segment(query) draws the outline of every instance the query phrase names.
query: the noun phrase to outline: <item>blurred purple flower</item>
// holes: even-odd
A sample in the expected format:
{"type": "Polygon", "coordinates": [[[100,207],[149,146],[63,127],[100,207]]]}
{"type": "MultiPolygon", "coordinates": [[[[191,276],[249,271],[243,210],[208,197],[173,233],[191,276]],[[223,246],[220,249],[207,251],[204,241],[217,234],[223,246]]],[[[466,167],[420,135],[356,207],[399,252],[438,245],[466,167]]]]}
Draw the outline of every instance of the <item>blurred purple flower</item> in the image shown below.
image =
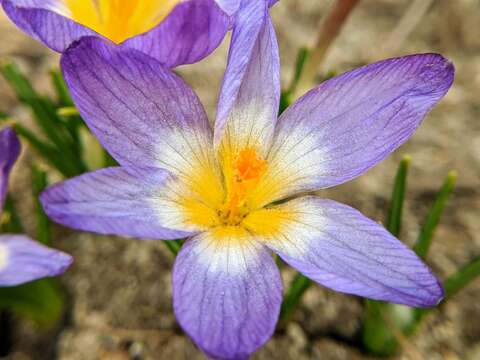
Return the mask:
{"type": "Polygon", "coordinates": [[[280,93],[278,48],[274,30],[266,8],[250,2],[234,29],[228,64],[222,87],[215,126],[212,130],[204,110],[194,92],[178,77],[157,61],[141,53],[112,46],[97,38],[85,38],[63,54],[61,64],[75,103],[90,128],[121,166],[89,173],[53,186],[42,194],[41,200],[48,215],[60,224],[86,231],[149,239],[187,239],[176,259],[173,274],[173,302],[179,323],[201,349],[212,357],[226,359],[246,358],[268,340],[274,331],[282,299],[281,276],[271,255],[272,250],[288,263],[320,284],[341,292],[418,307],[434,306],[443,298],[443,289],[428,267],[410,250],[381,226],[350,207],[306,193],[344,183],[362,174],[381,161],[410,137],[428,112],[447,92],[453,81],[454,67],[439,54],[421,54],[386,60],[351,71],[325,82],[299,99],[277,119],[280,93]]]}
{"type": "MultiPolygon", "coordinates": [[[[5,12],[16,25],[28,34],[57,52],[63,52],[75,41],[84,36],[98,36],[125,47],[134,48],[150,55],[169,67],[197,62],[207,56],[217,48],[232,25],[241,0],[123,0],[117,1],[101,0],[0,0],[5,12]]],[[[265,0],[243,0],[244,3],[255,2],[264,4],[265,0]]],[[[269,0],[271,6],[276,1],[269,0]]]]}
{"type": "MultiPolygon", "coordinates": [[[[0,236],[0,287],[13,286],[45,277],[54,276],[61,274],[69,267],[72,262],[72,258],[67,254],[51,249],[36,242],[23,235],[4,234],[0,236]]],[[[9,173],[20,152],[20,144],[16,135],[9,127],[0,132],[0,215],[1,215],[5,198],[6,197],[9,173]]]]}

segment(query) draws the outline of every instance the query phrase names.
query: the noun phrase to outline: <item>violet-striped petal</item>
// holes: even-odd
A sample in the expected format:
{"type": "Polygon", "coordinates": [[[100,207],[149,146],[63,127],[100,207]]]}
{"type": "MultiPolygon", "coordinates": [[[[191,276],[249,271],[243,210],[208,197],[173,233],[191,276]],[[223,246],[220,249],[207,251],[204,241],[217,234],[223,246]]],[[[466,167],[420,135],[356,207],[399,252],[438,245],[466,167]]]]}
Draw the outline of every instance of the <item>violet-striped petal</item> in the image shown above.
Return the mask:
{"type": "Polygon", "coordinates": [[[9,175],[12,168],[20,153],[20,144],[19,140],[14,131],[10,128],[6,128],[0,132],[0,217],[2,212],[4,203],[7,193],[9,175]]]}
{"type": "Polygon", "coordinates": [[[216,0],[217,3],[220,8],[227,14],[231,16],[235,14],[238,10],[240,6],[241,0],[216,0]]]}
{"type": "Polygon", "coordinates": [[[256,148],[264,156],[270,145],[274,127],[277,117],[280,95],[279,62],[278,46],[274,29],[268,13],[268,4],[264,1],[247,1],[242,2],[236,18],[230,47],[227,67],[224,77],[220,94],[215,125],[215,145],[220,146],[222,152],[235,153],[246,147],[256,148]]]}
{"type": "Polygon", "coordinates": [[[51,277],[59,275],[66,271],[73,261],[72,257],[65,253],[47,247],[22,235],[7,235],[0,235],[0,287],[14,286],[42,278],[47,277],[51,277]]]}
{"type": "Polygon", "coordinates": [[[281,191],[271,201],[290,196],[296,193],[334,186],[355,178],[377,164],[406,141],[413,133],[433,106],[444,96],[452,84],[454,73],[453,65],[440,55],[432,54],[421,54],[386,60],[359,68],[327,81],[306,94],[284,112],[279,120],[274,142],[268,157],[269,166],[272,171],[267,171],[262,186],[266,192],[282,181],[281,191]]]}
{"type": "Polygon", "coordinates": [[[191,0],[180,2],[175,8],[158,26],[146,33],[132,38],[125,41],[121,46],[135,48],[155,58],[168,67],[174,67],[179,65],[195,63],[207,56],[218,47],[231,25],[232,19],[217,4],[216,0],[191,0]]]}
{"type": "Polygon", "coordinates": [[[94,31],[85,27],[63,15],[64,10],[61,1],[53,0],[3,0],[1,3],[5,11],[11,20],[22,30],[34,38],[57,52],[62,52],[68,48],[72,43],[82,37],[91,35],[100,36],[94,31]]]}
{"type": "MultiPolygon", "coordinates": [[[[233,15],[239,10],[242,0],[216,0],[216,1],[222,10],[229,15],[233,15]]],[[[263,1],[267,2],[269,7],[273,6],[279,0],[261,0],[257,2],[263,1]]],[[[245,4],[249,1],[253,1],[251,0],[244,0],[244,4],[245,4]]],[[[252,0],[255,1],[257,0],[252,0]]]]}
{"type": "MultiPolygon", "coordinates": [[[[215,0],[192,0],[182,1],[168,14],[175,3],[158,1],[158,15],[150,13],[156,5],[152,4],[140,6],[140,10],[134,7],[130,10],[139,10],[139,13],[133,13],[125,19],[134,23],[125,23],[125,29],[138,28],[139,34],[132,34],[123,41],[124,35],[115,33],[123,30],[118,28],[118,21],[110,19],[114,14],[102,14],[101,11],[118,11],[116,7],[105,7],[105,4],[98,4],[93,0],[87,0],[83,7],[77,3],[60,0],[3,0],[2,4],[6,13],[17,26],[34,38],[54,50],[62,53],[74,42],[85,36],[94,36],[102,38],[110,38],[113,42],[137,49],[155,58],[167,66],[174,66],[196,62],[210,54],[220,43],[231,26],[233,18],[223,10],[215,0]],[[68,7],[74,5],[75,11],[80,11],[80,19],[75,18],[73,10],[68,7]],[[102,21],[102,16],[107,16],[107,23],[102,21]],[[108,26],[108,21],[112,22],[110,30],[108,26]],[[151,29],[145,24],[152,23],[151,29]],[[162,20],[155,24],[157,18],[162,20]],[[137,23],[144,20],[144,24],[137,23]],[[92,12],[89,18],[88,12],[92,12]],[[151,17],[145,20],[145,16],[151,17]]],[[[126,16],[123,12],[117,16],[126,16]]]]}
{"type": "Polygon", "coordinates": [[[212,149],[212,134],[205,111],[194,92],[181,79],[155,60],[135,50],[116,47],[95,38],[84,38],[62,55],[62,68],[73,98],[82,116],[99,140],[118,162],[125,166],[163,168],[186,181],[190,181],[197,176],[216,178],[218,172],[212,149]]]}
{"type": "Polygon", "coordinates": [[[189,231],[179,220],[179,211],[169,199],[171,183],[175,181],[167,172],[155,169],[138,169],[108,168],[80,176],[55,185],[47,189],[40,197],[45,211],[51,219],[63,225],[76,229],[104,234],[110,234],[135,237],[145,239],[177,239],[192,235],[193,231],[189,231]]]}
{"type": "Polygon", "coordinates": [[[279,254],[282,259],[301,272],[315,281],[334,290],[380,300],[417,307],[435,306],[443,298],[443,290],[439,282],[426,265],[409,249],[380,225],[365,217],[356,210],[345,205],[315,197],[301,197],[277,206],[252,213],[244,221],[251,232],[263,238],[266,245],[279,254]],[[279,224],[279,228],[266,234],[267,224],[279,224]]]}
{"type": "Polygon", "coordinates": [[[245,359],[268,340],[274,331],[282,299],[282,287],[280,275],[272,256],[262,245],[257,243],[243,231],[233,228],[227,228],[203,233],[186,242],[177,256],[173,272],[173,299],[176,316],[181,326],[201,349],[214,358],[223,359],[245,359]]]}

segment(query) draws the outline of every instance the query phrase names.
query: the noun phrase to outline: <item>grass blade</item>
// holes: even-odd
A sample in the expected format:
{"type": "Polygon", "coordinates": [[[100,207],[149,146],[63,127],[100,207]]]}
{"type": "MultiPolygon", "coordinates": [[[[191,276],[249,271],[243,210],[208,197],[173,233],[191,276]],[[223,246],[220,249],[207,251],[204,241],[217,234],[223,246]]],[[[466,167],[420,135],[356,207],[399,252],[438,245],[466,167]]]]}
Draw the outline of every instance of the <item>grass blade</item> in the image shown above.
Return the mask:
{"type": "Polygon", "coordinates": [[[313,282],[313,281],[306,277],[300,273],[297,274],[289,288],[287,293],[284,298],[281,309],[280,316],[280,323],[281,321],[284,325],[293,313],[297,306],[300,302],[303,295],[313,282]]]}
{"type": "Polygon", "coordinates": [[[23,75],[15,64],[10,62],[4,62],[0,68],[3,75],[15,92],[21,102],[28,106],[34,114],[34,119],[39,127],[40,127],[48,139],[61,153],[76,170],[76,175],[83,173],[87,170],[80,158],[74,141],[65,127],[64,123],[58,115],[55,106],[52,101],[37,94],[28,79],[23,75]]]}
{"type": "Polygon", "coordinates": [[[449,198],[455,187],[457,176],[456,172],[452,171],[448,174],[438,194],[422,228],[416,243],[413,249],[420,258],[425,258],[427,254],[431,244],[435,230],[438,224],[444,209],[449,198]]]}
{"type": "Polygon", "coordinates": [[[295,71],[289,88],[281,92],[280,102],[279,109],[279,115],[288,108],[292,101],[292,94],[295,90],[299,79],[302,73],[304,65],[311,51],[307,48],[303,47],[298,50],[295,66],[295,71]]]}
{"type": "MultiPolygon", "coordinates": [[[[480,276],[480,257],[473,258],[473,260],[443,282],[445,293],[445,298],[441,304],[444,304],[462,289],[469,284],[479,276],[480,276]]],[[[436,308],[416,308],[416,317],[417,325],[422,320],[424,316],[436,308]]]]}
{"type": "Polygon", "coordinates": [[[387,309],[387,303],[366,299],[365,304],[365,312],[362,333],[362,343],[368,353],[384,356],[390,355],[395,351],[398,346],[395,338],[390,330],[391,330],[384,317],[384,313],[387,309]]]}
{"type": "Polygon", "coordinates": [[[39,196],[43,190],[47,187],[47,176],[46,172],[40,170],[34,166],[32,168],[32,190],[35,203],[35,214],[36,218],[37,234],[36,239],[40,242],[47,245],[51,243],[51,233],[50,222],[44,211],[39,199],[39,196]]]}
{"type": "Polygon", "coordinates": [[[294,76],[291,83],[290,87],[288,91],[289,93],[293,93],[295,90],[299,79],[303,71],[304,66],[310,54],[310,50],[305,47],[301,47],[298,52],[295,64],[295,69],[294,76]]]}
{"type": "Polygon", "coordinates": [[[286,91],[282,91],[281,94],[279,106],[279,115],[280,115],[290,106],[291,102],[291,96],[290,92],[286,91]]]}
{"type": "Polygon", "coordinates": [[[183,241],[181,240],[166,240],[162,241],[164,242],[172,253],[176,256],[180,250],[183,244],[183,241]]]}
{"type": "Polygon", "coordinates": [[[7,309],[26,317],[34,321],[41,326],[50,327],[54,325],[61,317],[63,313],[65,305],[64,296],[62,291],[56,279],[44,279],[13,287],[8,287],[0,288],[0,309],[7,309]]]}
{"type": "Polygon", "coordinates": [[[62,75],[60,71],[56,70],[51,70],[50,74],[52,83],[57,95],[59,106],[64,107],[69,106],[73,106],[73,102],[71,98],[66,84],[62,75]]]}
{"type": "Polygon", "coordinates": [[[63,157],[61,153],[55,148],[51,145],[43,142],[30,131],[21,125],[16,122],[13,127],[18,135],[22,137],[29,142],[32,147],[49,162],[64,176],[68,178],[77,175],[77,169],[69,162],[67,158],[63,157]]]}
{"type": "Polygon", "coordinates": [[[480,257],[477,257],[453,275],[451,276],[444,282],[445,296],[446,299],[450,298],[476,278],[476,277],[480,275],[480,257]]]}
{"type": "Polygon", "coordinates": [[[392,192],[390,206],[387,217],[386,226],[390,233],[397,237],[400,233],[401,227],[403,208],[408,173],[411,161],[411,156],[404,156],[399,165],[396,175],[392,192]]]}
{"type": "Polygon", "coordinates": [[[24,233],[23,227],[15,207],[13,200],[10,195],[7,195],[4,205],[3,211],[0,215],[0,233],[24,233]]]}
{"type": "Polygon", "coordinates": [[[119,166],[118,162],[107,152],[109,151],[104,150],[104,166],[107,167],[112,167],[119,166]]]}
{"type": "MultiPolygon", "coordinates": [[[[383,356],[390,355],[395,351],[398,346],[397,340],[391,330],[390,326],[385,320],[385,316],[392,316],[388,312],[392,309],[391,304],[384,302],[367,299],[365,301],[365,312],[362,331],[362,342],[364,347],[370,353],[383,356]]],[[[411,160],[411,156],[404,156],[399,165],[396,174],[392,191],[389,209],[387,214],[386,227],[389,232],[398,237],[401,229],[403,209],[408,176],[411,160]]]]}

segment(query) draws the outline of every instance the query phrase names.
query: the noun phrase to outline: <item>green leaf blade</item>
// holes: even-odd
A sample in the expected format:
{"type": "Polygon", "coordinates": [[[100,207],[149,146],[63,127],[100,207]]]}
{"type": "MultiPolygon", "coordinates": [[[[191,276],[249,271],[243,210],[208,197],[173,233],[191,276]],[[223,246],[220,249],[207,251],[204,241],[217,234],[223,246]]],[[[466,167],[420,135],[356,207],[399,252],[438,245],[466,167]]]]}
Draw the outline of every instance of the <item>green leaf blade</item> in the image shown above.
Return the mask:
{"type": "Polygon", "coordinates": [[[180,250],[183,244],[183,241],[181,240],[165,240],[163,241],[174,256],[176,256],[180,250]]]}
{"type": "Polygon", "coordinates": [[[395,236],[398,237],[400,233],[403,212],[403,208],[407,183],[407,178],[410,166],[411,160],[411,156],[404,156],[400,163],[396,174],[393,188],[391,198],[390,206],[387,217],[386,226],[387,230],[395,236]]]}
{"type": "Polygon", "coordinates": [[[41,326],[50,327],[56,324],[63,315],[65,307],[65,301],[63,293],[56,279],[43,279],[13,287],[6,287],[0,288],[0,309],[10,310],[21,316],[27,317],[41,326]]]}
{"type": "Polygon", "coordinates": [[[10,195],[7,195],[4,206],[3,211],[0,215],[0,233],[7,233],[14,234],[25,233],[21,222],[15,207],[13,200],[10,195]]]}
{"type": "Polygon", "coordinates": [[[11,62],[4,62],[0,67],[1,72],[16,94],[21,102],[30,108],[33,114],[33,118],[48,140],[62,155],[66,162],[75,169],[75,176],[88,170],[79,157],[77,145],[62,120],[57,113],[56,107],[53,101],[38,94],[33,88],[29,81],[15,64],[11,62]]]}
{"type": "Polygon", "coordinates": [[[71,98],[66,84],[61,72],[57,70],[50,71],[51,81],[56,92],[58,102],[59,106],[64,107],[69,106],[73,106],[73,102],[71,98]]]}
{"type": "Polygon", "coordinates": [[[39,200],[39,196],[48,185],[46,172],[40,170],[34,166],[32,168],[32,194],[34,198],[35,206],[35,211],[37,231],[36,239],[40,242],[46,245],[51,244],[51,225],[49,220],[43,209],[43,207],[39,200]]]}
{"type": "Polygon", "coordinates": [[[454,274],[444,281],[445,299],[448,299],[455,295],[455,294],[479,276],[480,276],[480,256],[478,256],[454,274]]]}
{"type": "Polygon", "coordinates": [[[290,317],[292,315],[307,289],[313,284],[313,281],[300,273],[297,273],[288,290],[284,298],[281,309],[280,316],[280,322],[285,324],[290,317]]]}
{"type": "Polygon", "coordinates": [[[310,49],[309,49],[305,47],[301,47],[298,52],[297,55],[295,65],[295,70],[293,78],[290,87],[288,91],[289,93],[293,93],[295,90],[304,68],[304,66],[306,62],[310,55],[310,49]]]}
{"type": "Polygon", "coordinates": [[[422,228],[416,243],[413,249],[419,257],[424,258],[426,257],[432,242],[434,233],[437,227],[447,202],[455,188],[457,176],[456,172],[451,171],[447,176],[437,195],[433,205],[428,214],[425,222],[422,228]]]}

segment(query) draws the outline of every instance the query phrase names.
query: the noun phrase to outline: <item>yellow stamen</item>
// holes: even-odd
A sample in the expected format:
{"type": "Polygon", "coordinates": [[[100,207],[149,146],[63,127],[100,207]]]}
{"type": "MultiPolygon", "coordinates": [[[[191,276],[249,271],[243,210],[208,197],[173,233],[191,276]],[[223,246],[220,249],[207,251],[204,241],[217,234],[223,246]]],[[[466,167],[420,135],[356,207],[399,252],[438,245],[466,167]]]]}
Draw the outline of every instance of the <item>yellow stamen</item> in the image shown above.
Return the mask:
{"type": "Polygon", "coordinates": [[[73,20],[93,30],[106,37],[117,44],[137,35],[144,33],[150,30],[160,23],[172,10],[179,0],[64,0],[67,7],[73,20]]]}
{"type": "Polygon", "coordinates": [[[249,194],[258,184],[266,169],[267,164],[266,161],[258,157],[256,150],[252,148],[247,148],[240,151],[234,160],[230,177],[227,174],[227,197],[225,202],[219,213],[220,220],[225,224],[230,225],[238,225],[248,212],[248,208],[247,199],[249,194]]]}
{"type": "Polygon", "coordinates": [[[173,214],[183,220],[185,225],[208,232],[213,240],[231,245],[235,241],[240,243],[254,235],[270,240],[281,236],[282,232],[300,218],[297,209],[293,207],[281,206],[265,207],[264,195],[259,196],[257,192],[266,186],[275,189],[283,184],[281,177],[274,181],[270,181],[268,185],[264,184],[271,172],[277,170],[274,165],[262,158],[254,147],[248,147],[241,150],[225,151],[221,154],[222,161],[220,165],[223,173],[223,185],[217,171],[206,171],[207,167],[194,167],[189,175],[192,179],[178,188],[172,188],[172,193],[180,195],[178,199],[172,198],[171,203],[180,205],[180,211],[173,214]]]}

